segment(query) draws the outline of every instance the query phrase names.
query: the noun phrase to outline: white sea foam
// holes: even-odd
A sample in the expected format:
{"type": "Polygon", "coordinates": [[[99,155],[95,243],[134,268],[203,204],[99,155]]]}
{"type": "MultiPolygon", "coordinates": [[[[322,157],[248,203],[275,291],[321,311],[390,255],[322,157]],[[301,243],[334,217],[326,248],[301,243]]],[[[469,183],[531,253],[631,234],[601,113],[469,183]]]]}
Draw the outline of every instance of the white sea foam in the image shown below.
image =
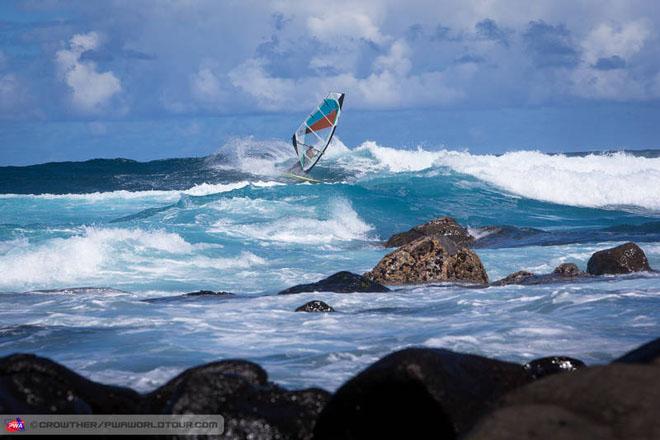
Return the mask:
{"type": "Polygon", "coordinates": [[[257,180],[258,181],[243,181],[221,184],[214,184],[204,183],[196,185],[184,190],[156,190],[134,191],[120,190],[116,191],[73,194],[50,194],[48,193],[35,195],[33,194],[0,194],[0,199],[31,198],[49,200],[58,200],[69,199],[77,201],[82,201],[90,203],[101,202],[117,199],[127,200],[136,199],[152,199],[176,201],[182,195],[202,196],[212,194],[222,193],[244,188],[251,185],[260,188],[276,186],[283,184],[278,182],[257,180]]]}
{"type": "MultiPolygon", "coordinates": [[[[289,210],[277,209],[277,213],[260,204],[250,207],[261,215],[276,217],[260,222],[234,222],[229,219],[224,219],[215,223],[209,231],[219,233],[223,233],[265,241],[269,241],[304,244],[327,244],[336,241],[365,240],[369,239],[369,233],[373,231],[373,227],[362,219],[347,200],[342,198],[336,198],[329,201],[326,212],[317,213],[303,207],[293,207],[289,210]],[[282,213],[288,213],[282,218],[282,213]]],[[[246,206],[244,199],[234,200],[242,206],[246,206]]],[[[273,208],[281,208],[280,204],[276,203],[273,208]]],[[[225,206],[232,202],[224,201],[225,206]]]]}
{"type": "Polygon", "coordinates": [[[415,172],[434,167],[447,167],[457,172],[467,174],[494,185],[506,191],[529,198],[562,204],[587,207],[634,206],[660,211],[660,158],[647,158],[621,152],[606,154],[591,154],[583,156],[552,155],[534,151],[518,151],[497,155],[479,155],[456,151],[403,150],[381,146],[371,141],[359,145],[351,154],[357,158],[353,161],[341,160],[341,164],[362,170],[400,172],[415,172]]]}
{"type": "Polygon", "coordinates": [[[65,238],[55,238],[32,244],[26,240],[14,240],[11,248],[5,246],[6,250],[0,257],[0,288],[22,289],[49,288],[60,285],[66,286],[81,282],[90,283],[106,283],[116,279],[119,273],[123,280],[133,277],[144,278],[166,275],[172,279],[181,279],[197,270],[244,269],[267,263],[264,259],[246,250],[236,256],[213,258],[199,253],[211,246],[207,244],[191,244],[178,234],[159,230],[85,227],[76,235],[65,238]]]}

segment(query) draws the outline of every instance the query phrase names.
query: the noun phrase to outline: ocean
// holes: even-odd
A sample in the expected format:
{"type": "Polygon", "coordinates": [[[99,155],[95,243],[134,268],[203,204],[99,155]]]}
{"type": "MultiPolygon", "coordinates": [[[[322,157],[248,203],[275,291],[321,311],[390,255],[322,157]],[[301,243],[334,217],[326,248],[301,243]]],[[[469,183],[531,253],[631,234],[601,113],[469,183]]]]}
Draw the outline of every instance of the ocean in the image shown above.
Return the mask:
{"type": "Polygon", "coordinates": [[[279,174],[294,162],[289,143],[245,137],[233,140],[209,157],[140,162],[112,159],[0,168],[0,356],[28,351],[57,361],[94,380],[149,391],[188,367],[220,359],[241,358],[260,363],[276,383],[292,388],[319,386],[330,390],[389,352],[409,346],[439,347],[519,362],[556,354],[578,357],[588,364],[605,363],[660,334],[660,274],[654,273],[601,277],[529,286],[512,285],[477,289],[446,284],[395,287],[392,292],[340,294],[323,292],[278,296],[276,292],[296,284],[316,281],[344,269],[360,274],[372,268],[389,251],[380,244],[391,235],[440,216],[451,216],[482,240],[476,249],[492,282],[520,269],[545,274],[562,262],[575,262],[583,271],[592,252],[632,240],[640,244],[653,268],[660,269],[660,150],[555,154],[519,150],[498,155],[479,155],[461,151],[398,148],[369,142],[348,147],[336,138],[312,175],[324,183],[315,184],[286,181],[279,174]],[[337,313],[293,313],[296,307],[316,298],[333,305],[337,313]],[[230,291],[235,297],[190,297],[182,294],[199,290],[230,291]],[[504,226],[505,233],[488,236],[492,225],[504,226]]]}

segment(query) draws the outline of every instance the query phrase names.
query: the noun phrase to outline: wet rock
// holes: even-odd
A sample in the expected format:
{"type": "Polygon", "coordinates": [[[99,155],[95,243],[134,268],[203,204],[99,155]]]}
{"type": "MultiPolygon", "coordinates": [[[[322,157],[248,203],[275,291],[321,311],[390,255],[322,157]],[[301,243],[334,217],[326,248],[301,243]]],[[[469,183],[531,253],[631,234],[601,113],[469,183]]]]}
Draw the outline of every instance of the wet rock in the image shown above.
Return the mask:
{"type": "Polygon", "coordinates": [[[616,247],[599,251],[594,253],[589,260],[587,266],[587,272],[594,275],[613,274],[622,274],[643,271],[651,271],[645,252],[637,244],[629,242],[616,247]]]}
{"type": "Polygon", "coordinates": [[[370,366],[338,389],[319,417],[315,430],[315,440],[335,439],[390,438],[425,438],[452,439],[464,433],[505,393],[527,383],[531,380],[520,365],[438,349],[409,348],[390,354],[370,366]]]}
{"type": "Polygon", "coordinates": [[[509,275],[502,279],[496,281],[491,284],[493,285],[500,286],[514,284],[520,284],[526,280],[533,278],[535,276],[533,273],[526,271],[522,270],[513,273],[509,275]]]}
{"type": "Polygon", "coordinates": [[[316,292],[320,291],[341,293],[362,292],[389,292],[388,288],[379,283],[369,279],[363,276],[346,271],[342,271],[332,275],[329,277],[315,283],[297,285],[279,292],[278,294],[292,294],[306,292],[316,292]]]}
{"type": "Polygon", "coordinates": [[[400,233],[394,235],[385,243],[385,247],[399,247],[421,238],[434,235],[439,236],[443,236],[451,240],[458,245],[465,246],[471,244],[475,239],[469,234],[468,230],[460,225],[452,217],[442,217],[412,228],[409,231],[400,233]]]}
{"type": "Polygon", "coordinates": [[[318,300],[307,302],[307,303],[295,309],[295,312],[333,312],[336,310],[326,303],[318,300]]]}
{"type": "Polygon", "coordinates": [[[613,361],[617,363],[640,364],[652,364],[660,367],[660,338],[656,338],[656,339],[645,344],[627,353],[621,357],[613,361]]]}
{"type": "Polygon", "coordinates": [[[29,354],[15,354],[0,359],[0,413],[22,414],[128,414],[135,413],[142,403],[142,396],[131,389],[95,383],[48,359],[29,354]]]}
{"type": "Polygon", "coordinates": [[[501,408],[481,421],[478,427],[467,438],[471,440],[516,438],[531,439],[548,438],[575,439],[594,438],[617,439],[660,439],[660,421],[657,416],[660,405],[660,384],[657,367],[645,365],[611,364],[607,366],[584,368],[569,374],[552,375],[515,390],[504,397],[501,402],[501,408]]]}
{"type": "Polygon", "coordinates": [[[572,263],[562,263],[554,269],[553,274],[557,276],[564,277],[575,277],[584,275],[584,273],[578,268],[576,264],[572,263]]]}
{"type": "Polygon", "coordinates": [[[582,361],[572,358],[564,356],[553,356],[533,360],[523,365],[523,367],[533,379],[537,379],[554,374],[575,371],[586,366],[582,361]]]}
{"type": "Polygon", "coordinates": [[[146,397],[149,402],[148,409],[157,413],[174,414],[222,414],[225,418],[225,433],[222,438],[233,439],[268,439],[275,438],[310,439],[317,416],[328,400],[330,393],[316,388],[294,391],[290,391],[269,382],[265,371],[257,365],[246,361],[232,360],[212,363],[187,370],[146,397]]]}
{"type": "Polygon", "coordinates": [[[407,284],[451,281],[477,283],[488,283],[488,278],[486,272],[477,254],[465,247],[460,247],[445,237],[433,236],[418,239],[401,247],[382,258],[378,264],[369,272],[365,273],[365,277],[383,284],[407,284]]]}

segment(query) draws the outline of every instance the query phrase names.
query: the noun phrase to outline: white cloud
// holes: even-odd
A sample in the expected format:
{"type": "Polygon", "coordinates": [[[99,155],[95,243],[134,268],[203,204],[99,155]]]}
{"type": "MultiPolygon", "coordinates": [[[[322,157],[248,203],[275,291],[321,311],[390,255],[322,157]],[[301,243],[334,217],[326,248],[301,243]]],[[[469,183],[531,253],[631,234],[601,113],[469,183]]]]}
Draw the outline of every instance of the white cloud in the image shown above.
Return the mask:
{"type": "Polygon", "coordinates": [[[81,60],[82,53],[98,48],[100,41],[99,35],[95,32],[85,34],[76,34],[70,40],[68,49],[59,50],[56,54],[56,62],[63,78],[72,91],[72,101],[76,108],[85,112],[95,112],[101,109],[111,98],[122,90],[121,83],[112,71],[98,73],[96,63],[81,60]]]}
{"type": "MultiPolygon", "coordinates": [[[[318,93],[323,93],[329,90],[339,90],[347,93],[352,105],[358,108],[384,108],[413,107],[417,105],[442,105],[462,99],[464,94],[450,85],[445,73],[434,71],[411,75],[410,71],[412,66],[407,45],[402,41],[394,41],[386,54],[375,58],[372,73],[365,77],[358,77],[349,73],[321,76],[310,76],[295,78],[280,78],[267,73],[264,60],[252,59],[230,72],[229,77],[233,85],[254,99],[259,107],[264,110],[273,110],[285,108],[302,110],[316,103],[319,98],[318,93]]],[[[459,66],[454,73],[463,78],[469,78],[474,71],[475,67],[459,66]]]]}
{"type": "Polygon", "coordinates": [[[616,25],[609,23],[602,23],[596,26],[586,37],[582,44],[584,52],[585,61],[591,64],[595,63],[600,58],[604,58],[614,56],[619,56],[625,59],[639,52],[651,34],[649,27],[643,20],[639,20],[626,23],[622,25],[616,25]]]}
{"type": "Polygon", "coordinates": [[[319,40],[328,42],[338,38],[361,38],[377,44],[381,44],[386,42],[388,38],[382,34],[378,26],[374,23],[368,13],[347,8],[334,13],[326,10],[323,15],[309,17],[307,21],[307,26],[310,34],[319,40]]]}
{"type": "Polygon", "coordinates": [[[191,76],[191,90],[194,97],[199,101],[203,103],[216,104],[222,103],[223,93],[220,81],[216,75],[210,67],[201,67],[198,71],[191,76]]]}

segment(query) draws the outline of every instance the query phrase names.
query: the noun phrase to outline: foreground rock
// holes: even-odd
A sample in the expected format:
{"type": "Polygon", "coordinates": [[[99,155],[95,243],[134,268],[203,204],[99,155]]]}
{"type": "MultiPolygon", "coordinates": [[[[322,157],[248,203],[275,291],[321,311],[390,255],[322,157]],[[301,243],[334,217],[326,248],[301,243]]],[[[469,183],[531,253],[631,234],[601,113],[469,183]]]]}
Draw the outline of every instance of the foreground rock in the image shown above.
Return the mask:
{"type": "Polygon", "coordinates": [[[486,272],[477,254],[465,247],[461,247],[445,237],[437,236],[430,236],[421,238],[407,244],[387,255],[370,271],[364,276],[379,283],[392,285],[451,281],[477,283],[488,283],[488,278],[486,272]]]}
{"type": "Polygon", "coordinates": [[[416,226],[406,232],[399,233],[394,235],[385,243],[385,247],[397,247],[402,246],[423,237],[434,236],[443,236],[451,240],[458,245],[464,246],[472,243],[476,240],[469,233],[467,229],[458,224],[453,218],[447,217],[435,219],[422,225],[416,226]]]}
{"type": "Polygon", "coordinates": [[[660,420],[656,414],[660,405],[660,384],[657,366],[613,364],[604,367],[583,368],[570,374],[554,375],[535,382],[510,393],[501,401],[501,408],[483,419],[467,438],[471,440],[528,439],[558,439],[571,440],[594,439],[660,439],[660,420]]]}
{"type": "Polygon", "coordinates": [[[268,381],[266,372],[257,364],[240,360],[226,360],[205,365],[187,370],[150,394],[146,396],[145,412],[172,414],[222,414],[225,419],[225,433],[222,438],[235,439],[272,439],[277,438],[310,439],[316,418],[329,399],[330,394],[323,390],[314,388],[296,391],[289,391],[268,381]]]}
{"type": "Polygon", "coordinates": [[[629,242],[616,247],[599,251],[593,254],[589,260],[587,266],[587,272],[594,275],[613,274],[623,274],[642,271],[651,271],[645,252],[637,244],[629,242]]]}
{"type": "Polygon", "coordinates": [[[315,283],[297,285],[279,292],[278,294],[291,294],[307,292],[317,292],[321,291],[326,292],[346,293],[357,292],[389,292],[388,288],[379,283],[362,276],[346,271],[342,271],[315,283]]]}
{"type": "Polygon", "coordinates": [[[295,312],[335,312],[335,309],[326,303],[318,300],[307,302],[307,303],[295,309],[295,312]]]}
{"type": "Polygon", "coordinates": [[[451,439],[465,432],[505,393],[526,383],[531,380],[520,365],[438,349],[410,348],[390,354],[375,363],[339,388],[318,418],[314,439],[408,438],[412,439],[423,438],[451,439]]]}
{"type": "Polygon", "coordinates": [[[0,413],[9,414],[93,414],[130,414],[138,411],[142,402],[142,396],[131,389],[95,383],[48,359],[29,354],[15,354],[0,359],[0,413]]]}
{"type": "Polygon", "coordinates": [[[551,375],[561,373],[572,372],[587,366],[580,360],[564,356],[553,356],[533,360],[523,365],[523,367],[532,378],[536,380],[551,375]]]}

